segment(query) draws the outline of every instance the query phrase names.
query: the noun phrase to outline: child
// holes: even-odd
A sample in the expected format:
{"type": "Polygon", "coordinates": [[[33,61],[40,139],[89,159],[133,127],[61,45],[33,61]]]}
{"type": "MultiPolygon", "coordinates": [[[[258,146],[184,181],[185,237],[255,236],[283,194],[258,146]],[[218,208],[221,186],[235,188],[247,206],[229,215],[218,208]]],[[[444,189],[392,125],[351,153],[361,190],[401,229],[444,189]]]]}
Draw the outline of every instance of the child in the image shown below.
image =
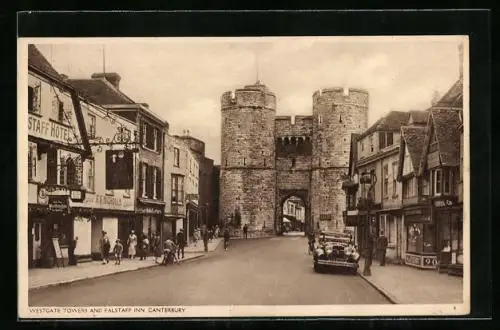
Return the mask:
{"type": "Polygon", "coordinates": [[[115,265],[120,265],[121,261],[122,254],[123,250],[123,246],[121,243],[120,239],[117,239],[113,250],[115,257],[115,265]]]}

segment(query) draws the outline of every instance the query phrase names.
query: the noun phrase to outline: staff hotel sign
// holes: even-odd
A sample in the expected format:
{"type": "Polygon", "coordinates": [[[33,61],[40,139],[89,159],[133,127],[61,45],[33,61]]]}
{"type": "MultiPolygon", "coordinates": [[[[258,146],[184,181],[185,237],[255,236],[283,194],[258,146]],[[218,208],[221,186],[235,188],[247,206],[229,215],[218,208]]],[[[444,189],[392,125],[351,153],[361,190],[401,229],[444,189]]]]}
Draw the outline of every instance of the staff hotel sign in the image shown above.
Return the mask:
{"type": "Polygon", "coordinates": [[[28,130],[30,135],[44,139],[55,141],[63,143],[75,143],[71,128],[70,128],[58,123],[44,119],[32,114],[29,114],[28,121],[28,130]]]}

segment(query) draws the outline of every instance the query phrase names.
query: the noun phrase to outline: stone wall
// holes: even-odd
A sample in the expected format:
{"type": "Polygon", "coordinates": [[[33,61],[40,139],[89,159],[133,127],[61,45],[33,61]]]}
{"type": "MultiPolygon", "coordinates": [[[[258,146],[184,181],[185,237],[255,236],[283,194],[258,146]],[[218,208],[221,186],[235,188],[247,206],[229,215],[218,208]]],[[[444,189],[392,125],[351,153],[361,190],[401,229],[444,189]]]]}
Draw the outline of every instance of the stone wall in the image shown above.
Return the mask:
{"type": "Polygon", "coordinates": [[[221,219],[225,219],[232,214],[239,208],[241,216],[241,224],[247,224],[258,227],[266,225],[268,227],[272,226],[274,222],[275,200],[275,190],[276,182],[275,171],[271,169],[264,170],[262,169],[229,169],[231,170],[221,169],[220,182],[221,188],[219,210],[221,219]]]}
{"type": "Polygon", "coordinates": [[[340,180],[343,174],[347,172],[347,168],[332,168],[328,169],[313,169],[311,177],[311,213],[315,228],[317,228],[319,222],[320,229],[324,229],[326,227],[329,229],[338,229],[343,230],[344,226],[342,216],[342,211],[346,209],[346,200],[345,193],[342,189],[340,180]]]}

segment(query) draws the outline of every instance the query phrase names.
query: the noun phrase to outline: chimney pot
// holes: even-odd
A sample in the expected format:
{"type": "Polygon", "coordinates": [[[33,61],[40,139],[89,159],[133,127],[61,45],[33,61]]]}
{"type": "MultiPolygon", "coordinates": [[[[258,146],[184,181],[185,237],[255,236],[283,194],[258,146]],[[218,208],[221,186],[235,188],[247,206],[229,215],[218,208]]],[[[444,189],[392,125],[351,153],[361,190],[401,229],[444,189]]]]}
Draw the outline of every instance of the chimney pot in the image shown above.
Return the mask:
{"type": "Polygon", "coordinates": [[[113,72],[108,72],[110,73],[95,73],[91,75],[91,78],[94,79],[105,79],[109,82],[117,89],[119,89],[119,85],[121,80],[121,76],[117,73],[113,72]]]}

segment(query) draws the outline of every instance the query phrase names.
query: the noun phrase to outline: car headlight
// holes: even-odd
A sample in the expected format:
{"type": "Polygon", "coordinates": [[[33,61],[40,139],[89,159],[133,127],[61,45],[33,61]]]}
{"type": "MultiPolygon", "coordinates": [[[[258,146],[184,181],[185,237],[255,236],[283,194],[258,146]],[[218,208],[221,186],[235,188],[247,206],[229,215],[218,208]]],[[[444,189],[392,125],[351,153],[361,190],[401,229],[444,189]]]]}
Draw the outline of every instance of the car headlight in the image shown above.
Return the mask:
{"type": "Polygon", "coordinates": [[[344,253],[346,256],[350,256],[353,252],[351,248],[347,247],[344,249],[344,253]]]}

